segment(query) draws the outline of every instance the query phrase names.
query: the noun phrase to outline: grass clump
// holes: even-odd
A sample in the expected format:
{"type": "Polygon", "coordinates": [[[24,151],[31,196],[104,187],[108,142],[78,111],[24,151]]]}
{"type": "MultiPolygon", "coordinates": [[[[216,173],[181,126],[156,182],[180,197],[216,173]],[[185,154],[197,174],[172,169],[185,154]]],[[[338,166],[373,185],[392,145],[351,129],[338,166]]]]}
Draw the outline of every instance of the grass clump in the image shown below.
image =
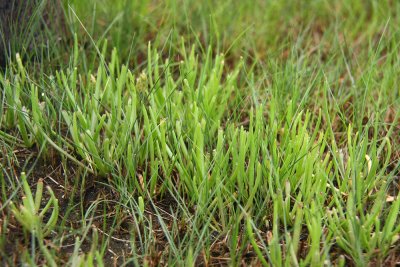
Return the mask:
{"type": "Polygon", "coordinates": [[[260,3],[238,5],[239,18],[234,17],[227,6],[204,1],[188,6],[182,3],[185,16],[177,16],[176,2],[118,1],[112,2],[70,1],[65,6],[68,25],[72,33],[56,58],[42,59],[40,67],[17,54],[0,75],[1,94],[0,141],[2,151],[0,179],[2,190],[2,229],[9,229],[0,233],[0,248],[11,246],[10,252],[0,249],[5,263],[89,265],[232,265],[294,266],[349,265],[358,266],[396,264],[399,252],[399,133],[398,49],[397,14],[388,12],[398,4],[377,6],[377,1],[349,6],[345,0],[334,4],[323,1],[288,6],[279,0],[266,7],[260,3]],[[20,191],[18,175],[21,174],[25,195],[24,206],[32,205],[34,217],[39,211],[44,183],[51,187],[49,203],[55,204],[47,225],[41,213],[36,224],[28,224],[14,204],[20,191]],[[39,249],[34,248],[36,241],[20,233],[18,225],[39,236],[39,249]],[[260,25],[264,22],[276,27],[267,35],[260,25]],[[22,257],[13,257],[16,247],[23,247],[22,257]],[[39,180],[35,198],[29,190],[39,180]],[[92,20],[84,20],[82,14],[93,13],[92,20]],[[278,16],[284,10],[288,10],[285,18],[278,16]],[[134,41],[122,37],[134,35],[134,41]],[[261,10],[269,11],[259,17],[261,10]],[[254,24],[248,22],[256,17],[254,24]]]}

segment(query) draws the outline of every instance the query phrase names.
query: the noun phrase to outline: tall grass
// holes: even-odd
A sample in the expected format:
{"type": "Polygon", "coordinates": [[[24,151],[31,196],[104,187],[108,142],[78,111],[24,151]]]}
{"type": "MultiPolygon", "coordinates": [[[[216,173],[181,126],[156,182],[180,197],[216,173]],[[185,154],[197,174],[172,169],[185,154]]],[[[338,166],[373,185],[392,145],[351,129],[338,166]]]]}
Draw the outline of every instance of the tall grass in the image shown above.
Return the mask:
{"type": "MultiPolygon", "coordinates": [[[[199,3],[128,1],[91,3],[72,0],[66,8],[71,30],[76,31],[70,42],[68,63],[59,68],[43,67],[38,71],[17,54],[0,76],[1,96],[0,140],[7,154],[2,160],[3,203],[16,202],[19,179],[11,171],[14,163],[5,159],[14,156],[13,146],[39,151],[46,163],[55,155],[66,170],[75,169],[76,181],[72,195],[89,180],[112,187],[118,199],[97,200],[86,210],[83,202],[72,203],[60,226],[52,225],[54,247],[41,250],[48,262],[62,262],[55,248],[63,246],[69,213],[80,207],[82,219],[74,237],[74,248],[69,265],[102,264],[115,233],[126,216],[130,218],[129,240],[123,240],[128,246],[125,262],[150,265],[163,264],[180,265],[209,264],[216,260],[231,265],[259,263],[266,266],[309,266],[353,264],[363,266],[372,263],[383,264],[398,251],[400,197],[395,185],[399,174],[398,147],[399,93],[396,75],[399,62],[397,41],[396,14],[387,21],[388,6],[372,1],[364,8],[362,0],[350,6],[344,0],[334,4],[323,1],[289,5],[277,0],[266,6],[259,1],[253,5],[243,2],[237,8],[239,25],[233,26],[235,19],[227,4],[216,5],[212,0],[199,3]],[[107,223],[107,210],[103,209],[103,230],[93,223],[97,208],[108,202],[115,206],[113,223],[107,223]],[[92,234],[91,245],[86,255],[79,252],[85,239],[90,240],[89,230],[92,234]],[[127,25],[136,25],[134,40],[125,37],[132,31],[127,25]],[[80,15],[93,13],[92,21],[82,20],[80,15]],[[277,26],[265,35],[263,24],[277,26]],[[160,199],[169,199],[168,208],[160,207],[160,199]],[[160,33],[153,38],[145,35],[154,33],[160,27],[160,33]],[[4,188],[13,183],[12,195],[4,188]],[[259,18],[251,25],[248,20],[253,16],[259,18]],[[178,17],[179,3],[185,12],[178,17]],[[289,27],[300,20],[300,27],[289,27]],[[285,10],[287,17],[277,16],[285,10]],[[315,27],[324,27],[321,34],[315,27]],[[331,9],[336,16],[328,16],[331,9]]],[[[26,230],[30,231],[15,207],[10,210],[26,230]]],[[[26,253],[22,261],[38,262],[32,250],[26,253]]],[[[22,176],[25,195],[29,188],[26,178],[22,176]]],[[[11,213],[6,204],[0,209],[11,213]]],[[[64,185],[70,184],[71,177],[67,177],[64,185]]],[[[52,193],[50,203],[57,203],[52,193]]],[[[7,218],[3,225],[10,227],[7,218]]]]}

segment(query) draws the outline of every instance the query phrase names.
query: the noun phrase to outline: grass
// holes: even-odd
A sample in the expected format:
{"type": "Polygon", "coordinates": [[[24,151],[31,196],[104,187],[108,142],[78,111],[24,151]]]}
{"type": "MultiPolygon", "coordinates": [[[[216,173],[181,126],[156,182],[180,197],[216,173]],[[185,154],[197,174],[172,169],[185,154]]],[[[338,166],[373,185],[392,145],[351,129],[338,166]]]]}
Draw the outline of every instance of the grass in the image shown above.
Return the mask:
{"type": "Polygon", "coordinates": [[[49,24],[45,37],[59,42],[36,42],[33,51],[22,49],[13,52],[0,77],[1,92],[0,97],[1,198],[0,257],[3,264],[94,266],[125,265],[195,265],[332,266],[394,266],[400,262],[399,174],[400,157],[399,24],[400,5],[396,2],[364,1],[300,1],[290,4],[283,1],[224,1],[74,1],[65,2],[66,32],[54,32],[49,24]]]}

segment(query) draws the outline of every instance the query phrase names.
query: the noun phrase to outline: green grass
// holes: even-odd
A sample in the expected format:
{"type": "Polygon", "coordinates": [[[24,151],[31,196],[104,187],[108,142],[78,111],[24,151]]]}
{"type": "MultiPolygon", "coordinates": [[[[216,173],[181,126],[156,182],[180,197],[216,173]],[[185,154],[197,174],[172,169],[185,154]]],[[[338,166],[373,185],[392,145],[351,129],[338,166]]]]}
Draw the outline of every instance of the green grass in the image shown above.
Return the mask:
{"type": "Polygon", "coordinates": [[[10,62],[0,74],[0,132],[1,196],[0,257],[3,264],[95,266],[118,264],[187,266],[220,264],[233,266],[251,264],[269,266],[394,265],[400,261],[399,193],[400,159],[399,21],[400,6],[397,2],[365,1],[270,1],[266,4],[262,1],[96,1],[65,1],[65,11],[68,33],[47,31],[52,41],[61,36],[62,42],[36,44],[33,53],[23,49],[13,52],[10,62]],[[48,193],[43,192],[43,183],[49,186],[48,193]]]}

